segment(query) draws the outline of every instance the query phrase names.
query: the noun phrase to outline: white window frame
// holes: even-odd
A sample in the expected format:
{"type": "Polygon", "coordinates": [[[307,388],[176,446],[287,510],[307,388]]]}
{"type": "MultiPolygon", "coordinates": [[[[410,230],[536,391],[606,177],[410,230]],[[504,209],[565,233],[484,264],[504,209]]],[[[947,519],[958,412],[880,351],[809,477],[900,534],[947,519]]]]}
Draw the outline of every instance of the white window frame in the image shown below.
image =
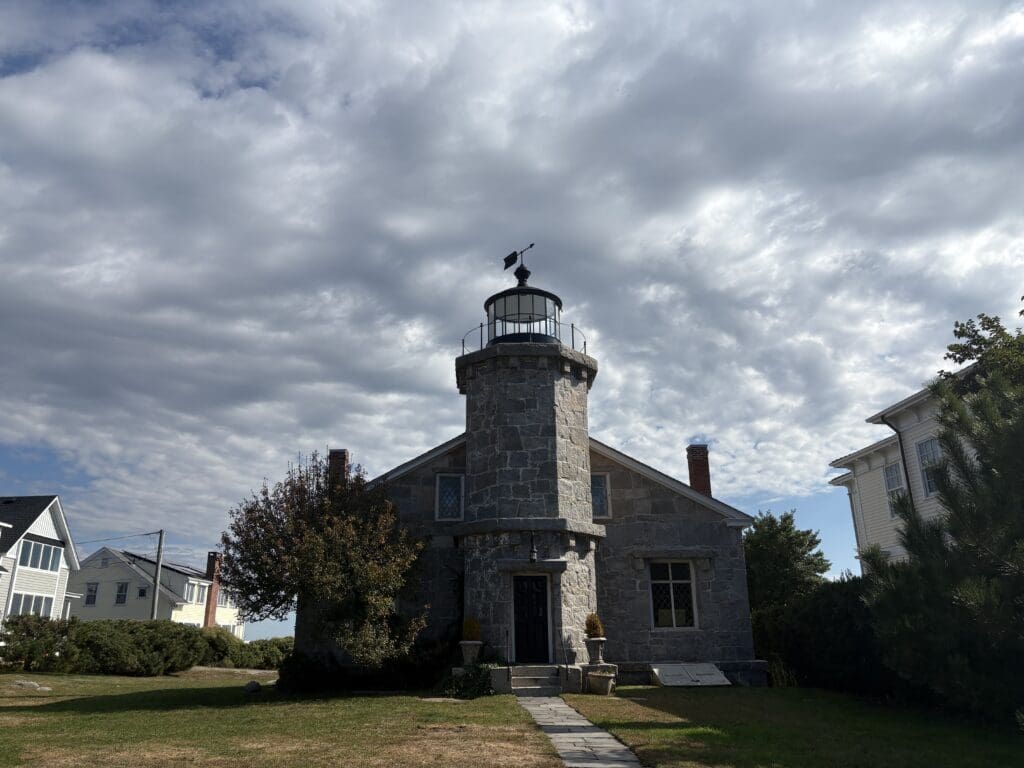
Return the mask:
{"type": "Polygon", "coordinates": [[[86,590],[83,601],[83,605],[86,607],[95,607],[98,599],[98,592],[99,582],[88,582],[86,585],[86,590]],[[93,586],[92,602],[89,602],[89,588],[93,586]]]}
{"type": "Polygon", "coordinates": [[[896,518],[896,505],[899,498],[906,493],[905,485],[901,462],[897,461],[883,465],[883,483],[887,494],[890,519],[896,518]],[[899,485],[890,487],[889,469],[896,467],[896,475],[899,485]]]}
{"type": "Polygon", "coordinates": [[[933,436],[916,443],[917,456],[921,474],[922,489],[926,498],[930,498],[938,494],[938,487],[934,490],[929,490],[928,471],[936,468],[942,463],[942,452],[941,445],[937,439],[933,436]],[[934,441],[937,451],[937,459],[931,462],[926,464],[922,451],[922,447],[934,441]]]}
{"type": "Polygon", "coordinates": [[[435,477],[435,500],[434,511],[435,515],[434,519],[438,522],[460,522],[464,520],[465,504],[465,475],[462,473],[438,473],[435,477]],[[460,500],[459,517],[440,517],[440,492],[441,478],[455,477],[459,479],[460,483],[460,491],[459,498],[460,500]]]}
{"type": "Polygon", "coordinates": [[[20,549],[18,559],[18,568],[51,573],[59,573],[62,562],[63,549],[60,547],[23,538],[20,544],[20,549]],[[40,548],[39,565],[35,566],[30,565],[35,546],[40,548]],[[54,558],[55,550],[57,554],[57,565],[55,569],[50,567],[54,558]],[[20,562],[28,551],[28,563],[20,562]],[[46,567],[42,567],[45,555],[46,567]]]}
{"type": "Polygon", "coordinates": [[[592,520],[604,520],[611,519],[613,515],[612,511],[610,473],[605,471],[600,471],[596,472],[591,472],[591,483],[594,477],[603,477],[605,485],[606,511],[606,515],[597,515],[594,511],[592,502],[592,520]]]}
{"type": "Polygon", "coordinates": [[[54,595],[29,592],[12,592],[11,599],[11,613],[8,615],[27,615],[23,610],[24,597],[31,597],[34,605],[35,599],[39,599],[43,602],[40,607],[40,613],[37,614],[32,611],[27,612],[32,615],[37,615],[44,618],[53,618],[53,611],[54,595]],[[50,600],[50,612],[44,614],[42,610],[46,600],[50,600]],[[14,600],[19,597],[22,599],[19,603],[17,614],[13,611],[14,605],[14,600]]]}
{"type": "Polygon", "coordinates": [[[116,582],[115,596],[114,605],[126,605],[128,601],[128,595],[130,588],[130,582],[126,581],[116,582]],[[124,589],[122,593],[122,585],[124,589]],[[118,599],[123,596],[123,599],[118,599]]]}
{"type": "Polygon", "coordinates": [[[228,608],[233,608],[234,606],[231,599],[230,593],[222,587],[218,592],[217,603],[217,607],[228,608]]]}
{"type": "Polygon", "coordinates": [[[137,586],[137,595],[136,599],[146,599],[149,595],[148,596],[149,584],[144,586],[137,586]]]}
{"type": "Polygon", "coordinates": [[[184,597],[186,603],[193,604],[195,603],[195,597],[197,590],[197,582],[189,581],[186,583],[183,597],[184,597]]]}
{"type": "Polygon", "coordinates": [[[196,604],[205,604],[207,600],[209,585],[205,584],[199,583],[196,590],[196,604]]]}
{"type": "Polygon", "coordinates": [[[680,558],[674,559],[654,558],[646,561],[648,582],[648,593],[650,608],[650,618],[652,631],[661,632],[695,631],[700,628],[699,612],[697,598],[695,561],[680,558]],[[688,564],[690,577],[689,581],[690,587],[693,622],[692,626],[675,626],[674,592],[672,588],[672,584],[683,584],[687,582],[672,579],[671,567],[673,563],[688,564]],[[669,585],[669,591],[673,621],[673,627],[657,626],[653,595],[653,587],[655,583],[669,585]],[[653,579],[650,566],[655,564],[667,564],[669,568],[669,580],[653,579]]]}

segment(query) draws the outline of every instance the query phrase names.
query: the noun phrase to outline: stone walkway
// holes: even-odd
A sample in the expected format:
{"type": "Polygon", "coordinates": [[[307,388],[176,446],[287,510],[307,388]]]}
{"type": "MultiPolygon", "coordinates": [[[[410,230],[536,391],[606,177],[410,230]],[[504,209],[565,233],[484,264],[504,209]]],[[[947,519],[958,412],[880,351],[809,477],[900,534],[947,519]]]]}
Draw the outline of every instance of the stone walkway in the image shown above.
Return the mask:
{"type": "Polygon", "coordinates": [[[641,764],[633,752],[607,732],[600,729],[568,705],[560,697],[519,697],[518,701],[530,714],[551,740],[560,756],[568,768],[640,768],[641,764]]]}

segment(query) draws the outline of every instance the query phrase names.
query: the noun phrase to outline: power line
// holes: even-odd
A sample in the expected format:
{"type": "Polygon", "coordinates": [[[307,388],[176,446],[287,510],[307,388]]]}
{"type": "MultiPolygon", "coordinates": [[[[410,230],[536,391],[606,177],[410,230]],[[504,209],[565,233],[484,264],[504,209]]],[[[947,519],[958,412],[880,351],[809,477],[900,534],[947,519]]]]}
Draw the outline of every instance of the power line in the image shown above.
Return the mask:
{"type": "Polygon", "coordinates": [[[84,541],[76,541],[75,544],[79,545],[126,539],[160,534],[160,531],[151,532],[104,538],[84,541]]]}

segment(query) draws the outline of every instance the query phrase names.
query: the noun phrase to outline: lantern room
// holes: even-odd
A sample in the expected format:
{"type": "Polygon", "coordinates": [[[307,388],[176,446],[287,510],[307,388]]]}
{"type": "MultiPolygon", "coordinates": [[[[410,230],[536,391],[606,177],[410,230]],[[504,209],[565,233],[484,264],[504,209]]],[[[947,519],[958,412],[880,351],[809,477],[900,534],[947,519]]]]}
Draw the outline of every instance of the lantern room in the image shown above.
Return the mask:
{"type": "Polygon", "coordinates": [[[562,301],[558,296],[550,292],[527,286],[530,271],[521,266],[515,273],[520,282],[516,287],[496,293],[486,300],[484,306],[487,318],[487,345],[512,342],[557,343],[561,340],[561,319],[562,301]]]}

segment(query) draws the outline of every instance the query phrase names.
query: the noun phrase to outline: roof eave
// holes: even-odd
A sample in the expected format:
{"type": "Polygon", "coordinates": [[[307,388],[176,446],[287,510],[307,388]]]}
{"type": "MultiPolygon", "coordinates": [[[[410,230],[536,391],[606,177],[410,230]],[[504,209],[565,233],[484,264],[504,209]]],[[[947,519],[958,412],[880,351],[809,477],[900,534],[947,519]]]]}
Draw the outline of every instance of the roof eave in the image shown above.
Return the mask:
{"type": "Polygon", "coordinates": [[[858,450],[830,462],[829,466],[838,469],[852,469],[853,462],[890,444],[894,444],[898,441],[896,435],[890,435],[886,437],[858,450]]]}
{"type": "Polygon", "coordinates": [[[466,437],[465,432],[455,437],[374,478],[367,483],[371,487],[381,482],[388,482],[396,480],[452,450],[465,441],[466,437]]]}

